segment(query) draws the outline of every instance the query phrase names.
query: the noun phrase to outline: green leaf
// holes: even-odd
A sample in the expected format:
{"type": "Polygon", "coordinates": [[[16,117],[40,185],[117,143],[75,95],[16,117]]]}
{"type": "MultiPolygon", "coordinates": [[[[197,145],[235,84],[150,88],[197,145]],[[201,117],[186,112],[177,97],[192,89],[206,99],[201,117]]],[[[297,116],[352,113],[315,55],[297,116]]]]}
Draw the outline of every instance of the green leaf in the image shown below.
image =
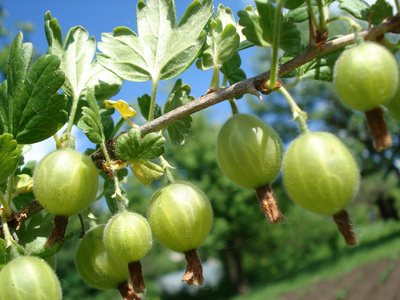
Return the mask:
{"type": "Polygon", "coordinates": [[[19,174],[15,176],[14,179],[13,185],[14,195],[22,194],[23,193],[27,193],[33,190],[33,181],[31,176],[27,174],[19,174]]]}
{"type": "MultiPolygon", "coordinates": [[[[141,97],[138,97],[138,103],[140,111],[143,117],[148,121],[149,119],[149,114],[151,101],[151,97],[147,94],[145,94],[141,97]]],[[[156,103],[155,106],[153,119],[155,119],[162,115],[162,110],[160,106],[156,103]]]]}
{"type": "Polygon", "coordinates": [[[14,140],[12,134],[5,133],[0,136],[0,182],[5,182],[9,176],[13,173],[17,166],[19,159],[17,144],[16,140],[14,140]]]}
{"type": "Polygon", "coordinates": [[[206,70],[212,68],[220,68],[224,62],[228,60],[236,52],[240,42],[240,37],[236,29],[236,24],[231,11],[229,8],[225,8],[221,3],[218,7],[217,12],[216,20],[209,23],[207,30],[207,38],[205,48],[196,63],[197,67],[202,70],[206,70]]]}
{"type": "MultiPolygon", "coordinates": [[[[249,8],[249,7],[244,10],[238,12],[239,18],[239,24],[244,27],[242,31],[249,41],[259,46],[270,47],[273,41],[273,36],[275,28],[274,20],[276,8],[273,3],[263,0],[256,1],[257,10],[249,8]]],[[[299,54],[300,52],[301,40],[300,33],[295,24],[287,21],[286,22],[282,16],[282,25],[280,34],[279,47],[286,52],[294,54],[299,54]]]]}
{"type": "Polygon", "coordinates": [[[103,42],[97,46],[103,53],[98,55],[99,62],[105,67],[126,80],[141,82],[151,80],[155,82],[176,77],[190,66],[200,53],[205,41],[203,30],[213,13],[212,0],[193,1],[189,6],[178,24],[174,0],[147,0],[147,4],[140,0],[137,5],[137,21],[138,35],[128,28],[124,27],[115,28],[113,33],[106,33],[102,35],[103,42]]]}
{"type": "Polygon", "coordinates": [[[9,128],[9,122],[8,124],[9,119],[8,112],[9,107],[7,91],[7,80],[4,80],[0,85],[0,134],[5,133],[3,132],[8,132],[9,128]]]}
{"type": "Polygon", "coordinates": [[[45,14],[45,32],[49,48],[47,52],[49,54],[54,54],[60,57],[62,57],[64,51],[63,48],[62,31],[56,19],[55,18],[53,19],[49,10],[45,14]]]}
{"type": "Polygon", "coordinates": [[[152,183],[153,180],[160,180],[164,173],[164,169],[162,167],[155,163],[151,161],[147,160],[142,162],[135,161],[130,164],[131,169],[134,174],[142,183],[146,185],[152,183]]]}
{"type": "Polygon", "coordinates": [[[111,136],[114,130],[114,122],[112,116],[113,112],[114,114],[115,109],[110,109],[106,108],[100,104],[100,111],[99,109],[101,124],[103,128],[103,134],[104,132],[105,141],[113,137],[111,136]]]}
{"type": "MultiPolygon", "coordinates": [[[[244,71],[240,68],[241,64],[241,59],[239,53],[235,53],[235,55],[229,60],[224,63],[221,69],[221,71],[226,77],[230,84],[231,85],[246,79],[247,77],[244,71]]],[[[243,97],[244,96],[240,96],[236,98],[239,99],[243,97]]]]}
{"type": "Polygon", "coordinates": [[[28,222],[24,223],[24,227],[23,225],[18,232],[18,237],[21,243],[29,255],[36,256],[43,258],[49,257],[57,253],[62,247],[63,243],[52,245],[49,249],[46,245],[49,236],[53,228],[53,222],[54,216],[49,213],[43,216],[40,212],[31,217],[28,222]]]}
{"type": "Polygon", "coordinates": [[[38,58],[29,70],[29,68],[33,53],[33,49],[29,43],[22,43],[23,36],[22,33],[18,33],[13,42],[11,48],[8,63],[7,83],[3,82],[0,89],[1,107],[0,112],[4,131],[12,134],[19,144],[29,144],[39,142],[51,136],[59,130],[65,123],[67,119],[67,114],[64,110],[66,99],[64,95],[59,95],[58,92],[64,81],[64,73],[59,69],[60,61],[58,57],[54,55],[44,55],[38,58]]]}
{"type": "Polygon", "coordinates": [[[45,15],[45,30],[47,39],[49,46],[48,53],[54,54],[60,57],[61,61],[61,68],[65,73],[66,79],[62,88],[65,93],[72,98],[85,98],[85,87],[94,88],[95,92],[95,96],[98,101],[104,100],[116,94],[119,90],[122,84],[122,80],[117,76],[108,70],[102,67],[98,62],[93,60],[96,48],[96,43],[94,37],[90,37],[87,31],[82,26],[75,26],[68,31],[62,43],[62,34],[60,26],[55,18],[51,18],[51,15],[48,11],[45,15]]]}
{"type": "MultiPolygon", "coordinates": [[[[0,239],[0,270],[2,269],[4,265],[11,261],[13,258],[12,254],[11,253],[11,248],[9,245],[7,248],[7,244],[5,240],[1,238],[0,239]]],[[[20,255],[25,255],[24,250],[18,243],[14,241],[14,245],[17,249],[17,250],[20,255]]]]}
{"type": "MultiPolygon", "coordinates": [[[[301,23],[306,21],[309,19],[308,8],[306,3],[304,3],[298,7],[294,9],[289,10],[289,12],[284,16],[285,20],[290,21],[288,22],[301,23]]],[[[311,7],[314,15],[318,12],[318,8],[316,5],[315,1],[311,1],[311,7]]]]}
{"type": "MultiPolygon", "coordinates": [[[[319,57],[284,75],[282,78],[298,77],[303,78],[308,78],[316,80],[327,81],[333,81],[333,71],[335,63],[338,58],[341,54],[346,48],[343,49],[340,49],[319,57]]],[[[281,64],[290,60],[295,57],[289,55],[285,55],[280,61],[281,64]]]]}
{"type": "Polygon", "coordinates": [[[146,135],[142,140],[141,133],[139,129],[132,128],[126,133],[122,135],[117,139],[116,146],[116,154],[119,159],[126,161],[145,161],[149,159],[154,159],[158,157],[164,153],[164,147],[165,139],[162,134],[154,133],[150,133],[146,135]]]}
{"type": "Polygon", "coordinates": [[[349,13],[357,19],[366,20],[368,19],[368,13],[370,9],[370,7],[368,3],[362,0],[338,0],[340,4],[339,3],[339,8],[349,13]]]}
{"type": "MultiPolygon", "coordinates": [[[[191,90],[190,86],[182,83],[181,79],[178,79],[175,84],[169,96],[166,101],[164,109],[164,114],[194,99],[194,97],[189,95],[191,90]]],[[[169,136],[173,145],[183,145],[185,141],[185,137],[189,131],[191,125],[192,119],[191,115],[177,121],[171,125],[167,128],[169,136]]]]}
{"type": "Polygon", "coordinates": [[[284,2],[284,7],[288,9],[294,9],[298,7],[304,3],[306,1],[304,0],[287,0],[285,1],[284,2]]]}
{"type": "Polygon", "coordinates": [[[371,23],[374,25],[379,25],[385,19],[393,16],[393,8],[389,3],[384,0],[377,0],[371,7],[370,11],[369,12],[371,23]]]}
{"type": "Polygon", "coordinates": [[[89,107],[83,107],[82,112],[82,117],[79,121],[77,125],[85,133],[88,138],[92,143],[99,144],[105,141],[105,136],[103,132],[103,128],[101,122],[101,118],[97,102],[95,98],[93,89],[88,88],[86,91],[86,97],[89,107]]]}

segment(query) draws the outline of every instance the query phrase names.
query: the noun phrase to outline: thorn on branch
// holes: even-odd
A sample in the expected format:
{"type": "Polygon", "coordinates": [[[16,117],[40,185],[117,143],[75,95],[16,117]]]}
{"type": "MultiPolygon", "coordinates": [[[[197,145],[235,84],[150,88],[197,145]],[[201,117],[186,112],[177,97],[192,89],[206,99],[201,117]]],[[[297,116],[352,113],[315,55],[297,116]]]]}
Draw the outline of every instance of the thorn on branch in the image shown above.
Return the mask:
{"type": "Polygon", "coordinates": [[[272,89],[267,88],[267,86],[268,80],[264,80],[262,81],[257,83],[256,86],[257,90],[261,92],[262,94],[267,95],[271,93],[277,89],[283,86],[281,81],[277,81],[275,87],[272,89]]]}

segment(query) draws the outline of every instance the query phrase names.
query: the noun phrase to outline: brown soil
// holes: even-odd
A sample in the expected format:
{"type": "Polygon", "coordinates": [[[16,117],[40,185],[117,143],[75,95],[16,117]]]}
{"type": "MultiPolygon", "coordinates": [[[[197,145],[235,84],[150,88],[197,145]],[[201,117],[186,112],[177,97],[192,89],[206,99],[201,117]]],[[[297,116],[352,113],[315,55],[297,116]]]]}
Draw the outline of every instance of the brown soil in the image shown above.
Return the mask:
{"type": "Polygon", "coordinates": [[[389,259],[373,262],[358,268],[349,273],[336,278],[319,282],[279,297],[280,300],[400,300],[400,258],[396,260],[389,259]]]}

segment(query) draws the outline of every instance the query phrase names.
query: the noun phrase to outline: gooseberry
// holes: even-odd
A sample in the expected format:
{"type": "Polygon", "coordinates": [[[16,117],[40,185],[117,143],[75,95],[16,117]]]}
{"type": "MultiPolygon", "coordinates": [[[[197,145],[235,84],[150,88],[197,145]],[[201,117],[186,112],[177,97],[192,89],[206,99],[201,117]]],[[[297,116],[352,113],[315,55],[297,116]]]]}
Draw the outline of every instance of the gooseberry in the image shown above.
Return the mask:
{"type": "Polygon", "coordinates": [[[223,125],[218,134],[217,141],[217,154],[218,164],[223,173],[231,180],[240,186],[250,189],[255,189],[273,182],[280,171],[282,159],[282,143],[280,138],[273,128],[259,118],[248,114],[235,114],[223,125]]]}
{"type": "Polygon", "coordinates": [[[240,186],[250,189],[255,189],[263,210],[272,225],[284,219],[278,208],[272,190],[270,186],[277,176],[281,167],[283,152],[281,139],[274,129],[261,119],[252,115],[246,114],[235,114],[223,125],[218,134],[217,141],[217,156],[218,164],[223,173],[232,181],[240,186]]]}
{"type": "Polygon", "coordinates": [[[0,300],[24,300],[28,299],[33,300],[50,300],[61,299],[62,293],[58,279],[52,268],[43,260],[37,257],[29,256],[22,256],[16,258],[5,265],[0,272],[0,300]]]}
{"type": "Polygon", "coordinates": [[[187,182],[174,182],[160,189],[153,194],[149,203],[147,211],[147,218],[154,236],[161,244],[174,251],[184,253],[188,262],[186,272],[182,280],[195,285],[202,284],[203,280],[201,263],[197,255],[196,251],[203,243],[210,231],[213,219],[213,213],[211,205],[206,195],[197,187],[187,182]]]}
{"type": "Polygon", "coordinates": [[[70,148],[55,150],[43,158],[36,167],[33,177],[33,187],[35,196],[41,205],[52,214],[59,216],[71,216],[79,213],[90,205],[95,199],[98,187],[98,173],[96,168],[90,158],[70,148]]]}
{"type": "Polygon", "coordinates": [[[382,110],[380,106],[389,102],[393,97],[397,89],[399,78],[397,62],[391,52],[379,44],[367,41],[343,52],[335,64],[333,77],[335,86],[340,98],[345,104],[351,108],[364,112],[366,117],[369,128],[374,140],[374,145],[377,151],[385,149],[391,148],[393,143],[384,120],[382,110]]]}
{"type": "Polygon", "coordinates": [[[88,231],[79,243],[77,248],[75,260],[76,266],[79,273],[83,280],[89,285],[98,289],[116,289],[121,284],[128,280],[128,272],[127,263],[120,260],[109,253],[107,251],[103,243],[103,232],[106,225],[100,225],[88,231]]]}
{"type": "Polygon", "coordinates": [[[68,222],[68,217],[79,213],[90,205],[95,199],[98,187],[98,173],[96,168],[90,158],[70,148],[66,148],[53,151],[41,160],[35,169],[33,177],[33,188],[35,196],[41,205],[51,213],[55,215],[54,222],[54,228],[48,239],[47,247],[62,242],[68,222]]]}
{"type": "Polygon", "coordinates": [[[325,132],[309,132],[300,136],[290,144],[286,152],[283,162],[283,179],[284,185],[289,195],[293,201],[305,209],[316,214],[336,216],[341,213],[348,204],[354,197],[358,191],[360,178],[359,171],[355,160],[347,146],[338,138],[333,134],[325,132]]]}
{"type": "Polygon", "coordinates": [[[392,53],[383,46],[373,42],[367,41],[359,44],[343,52],[336,62],[334,69],[334,84],[341,100],[351,108],[364,112],[371,110],[387,103],[392,99],[397,89],[399,78],[397,62],[392,53]]]}
{"type": "Polygon", "coordinates": [[[110,219],[105,227],[103,241],[107,251],[120,260],[128,263],[128,268],[135,292],[141,293],[145,291],[145,287],[140,260],[150,250],[152,243],[152,235],[149,223],[146,218],[137,213],[126,211],[115,215],[110,219]]]}

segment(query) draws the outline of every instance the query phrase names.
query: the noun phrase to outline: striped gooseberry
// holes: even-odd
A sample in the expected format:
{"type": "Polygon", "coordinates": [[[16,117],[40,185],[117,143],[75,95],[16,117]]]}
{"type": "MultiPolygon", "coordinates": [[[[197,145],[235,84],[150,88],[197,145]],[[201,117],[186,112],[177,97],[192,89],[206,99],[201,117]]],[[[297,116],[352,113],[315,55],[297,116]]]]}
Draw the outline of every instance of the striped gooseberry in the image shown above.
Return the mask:
{"type": "Polygon", "coordinates": [[[127,263],[120,260],[109,253],[107,251],[103,243],[103,234],[105,225],[100,225],[87,232],[78,245],[75,258],[76,267],[82,279],[89,285],[95,288],[104,290],[111,289],[116,289],[129,280],[127,263]]]}
{"type": "Polygon", "coordinates": [[[249,114],[235,114],[223,125],[218,134],[217,141],[217,156],[218,164],[223,173],[232,181],[240,186],[250,189],[255,189],[262,208],[271,224],[274,224],[284,219],[278,208],[272,190],[270,186],[277,176],[280,170],[282,161],[283,151],[281,139],[274,129],[261,119],[249,114]]]}
{"type": "Polygon", "coordinates": [[[5,265],[0,272],[0,300],[24,300],[28,299],[33,300],[54,300],[62,298],[62,291],[57,277],[53,270],[44,260],[37,257],[29,256],[22,256],[16,258],[5,265]]]}
{"type": "Polygon", "coordinates": [[[95,199],[98,187],[98,173],[96,168],[90,158],[70,148],[55,150],[43,158],[36,167],[33,177],[33,187],[35,196],[41,205],[52,214],[59,216],[71,216],[81,212],[91,204],[95,199]]]}
{"type": "Polygon", "coordinates": [[[367,41],[359,44],[343,52],[336,62],[334,67],[333,78],[334,84],[340,99],[348,106],[353,109],[364,112],[371,134],[374,140],[374,145],[377,151],[390,148],[392,147],[392,139],[389,133],[383,116],[383,112],[380,106],[388,103],[393,97],[397,89],[399,78],[397,62],[392,53],[383,46],[373,42],[367,41]]]}
{"type": "Polygon", "coordinates": [[[211,205],[207,197],[199,188],[188,182],[174,182],[160,189],[153,194],[149,203],[147,211],[147,217],[153,234],[158,241],[165,246],[170,249],[177,252],[185,253],[186,259],[188,263],[187,268],[182,280],[190,284],[198,285],[203,283],[202,269],[200,261],[195,250],[201,246],[208,235],[211,229],[213,218],[213,213],[211,205]]]}
{"type": "Polygon", "coordinates": [[[70,148],[66,148],[53,151],[43,158],[39,163],[35,169],[33,177],[33,188],[35,196],[39,202],[46,210],[55,215],[54,224],[54,228],[48,239],[47,246],[61,242],[63,239],[68,222],[68,217],[79,213],[88,207],[95,199],[98,187],[98,172],[94,164],[90,158],[70,148]]]}
{"type": "Polygon", "coordinates": [[[111,254],[122,261],[128,263],[128,268],[135,292],[142,293],[145,291],[145,287],[140,259],[145,256],[152,246],[152,235],[149,223],[143,216],[137,213],[125,211],[114,215],[108,222],[104,230],[104,235],[103,240],[106,250],[111,254]]]}
{"type": "Polygon", "coordinates": [[[285,154],[283,162],[283,179],[284,185],[289,195],[293,201],[305,209],[316,214],[327,215],[333,215],[335,220],[341,216],[348,215],[343,213],[344,209],[357,193],[359,186],[360,177],[358,168],[355,159],[345,144],[333,134],[326,132],[309,132],[300,136],[291,143],[285,154]]]}
{"type": "Polygon", "coordinates": [[[399,77],[397,62],[392,53],[383,46],[373,42],[367,41],[359,44],[343,52],[336,62],[334,69],[334,84],[341,100],[351,108],[364,112],[371,110],[387,103],[392,99],[397,89],[399,77]]]}

